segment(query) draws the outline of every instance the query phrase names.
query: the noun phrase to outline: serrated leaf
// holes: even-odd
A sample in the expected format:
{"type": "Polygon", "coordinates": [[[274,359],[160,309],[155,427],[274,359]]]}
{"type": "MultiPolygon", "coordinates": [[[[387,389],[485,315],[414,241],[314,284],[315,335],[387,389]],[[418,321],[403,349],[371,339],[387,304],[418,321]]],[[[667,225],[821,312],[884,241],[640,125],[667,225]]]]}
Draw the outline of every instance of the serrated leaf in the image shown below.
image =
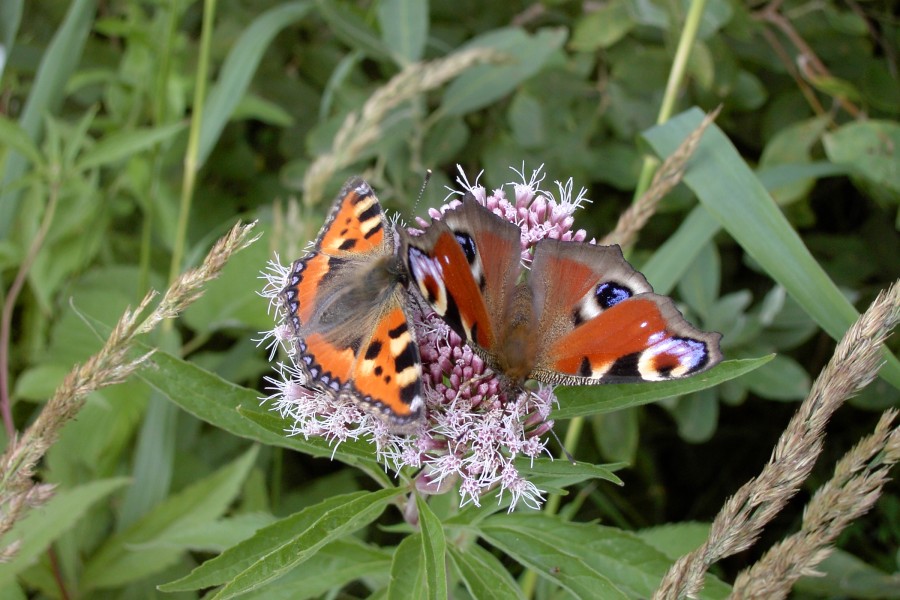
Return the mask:
{"type": "Polygon", "coordinates": [[[98,480],[71,489],[59,490],[44,506],[33,509],[0,540],[0,546],[4,547],[16,540],[21,540],[21,545],[17,553],[9,562],[0,563],[0,588],[11,584],[17,574],[27,567],[57,539],[72,528],[92,505],[129,483],[128,477],[98,480]]]}
{"type": "Polygon", "coordinates": [[[560,408],[552,413],[552,418],[560,419],[604,413],[628,407],[640,405],[709,388],[742,375],[760,367],[770,361],[775,355],[769,355],[758,358],[726,361],[705,372],[686,379],[664,382],[586,386],[560,387],[555,391],[560,403],[560,408]]]}
{"type": "Polygon", "coordinates": [[[497,558],[478,545],[472,545],[463,551],[458,549],[454,546],[449,547],[449,555],[471,596],[480,600],[504,600],[512,598],[524,599],[525,595],[497,558]]]}
{"type": "Polygon", "coordinates": [[[158,538],[187,525],[195,525],[199,522],[212,522],[221,516],[241,490],[241,486],[255,460],[258,451],[257,447],[252,447],[239,458],[165,500],[131,527],[107,539],[87,563],[82,579],[83,589],[97,589],[110,588],[141,579],[174,563],[184,551],[183,547],[141,548],[144,543],[152,544],[158,538]]]}
{"type": "Polygon", "coordinates": [[[398,487],[371,492],[358,492],[333,497],[261,529],[251,538],[242,542],[196,568],[187,576],[159,587],[168,592],[193,590],[225,584],[213,597],[219,599],[230,598],[261,587],[283,575],[312,556],[323,546],[358,530],[378,518],[390,501],[404,491],[398,487]]]}

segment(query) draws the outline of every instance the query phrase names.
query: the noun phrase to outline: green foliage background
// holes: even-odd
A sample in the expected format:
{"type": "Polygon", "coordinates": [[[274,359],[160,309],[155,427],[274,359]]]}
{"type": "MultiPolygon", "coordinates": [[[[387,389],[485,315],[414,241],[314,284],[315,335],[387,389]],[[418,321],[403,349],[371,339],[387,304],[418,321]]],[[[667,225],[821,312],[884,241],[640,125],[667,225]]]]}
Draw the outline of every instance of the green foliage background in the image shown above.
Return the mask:
{"type": "MultiPolygon", "coordinates": [[[[0,1],[0,169],[0,269],[4,301],[44,221],[50,224],[10,313],[9,381],[15,427],[25,428],[71,367],[95,351],[124,308],[197,261],[236,220],[259,219],[264,239],[234,257],[223,274],[172,328],[145,342],[164,351],[138,379],[95,393],[47,454],[38,478],[58,485],[56,496],[12,533],[26,541],[16,560],[0,567],[2,597],[146,597],[226,549],[232,549],[170,589],[174,597],[199,597],[197,590],[226,583],[246,591],[282,573],[272,561],[299,566],[258,597],[313,597],[338,588],[355,597],[380,590],[398,596],[448,587],[459,595],[516,597],[526,567],[543,575],[535,595],[598,593],[578,578],[604,575],[605,597],[648,597],[672,560],[699,543],[721,502],[764,464],[773,443],[846,327],[900,273],[898,21],[890,2],[706,1],[684,77],[666,92],[677,46],[696,3],[628,0],[604,2],[359,1],[45,2],[0,1]],[[454,493],[419,504],[422,532],[376,527],[401,521],[388,507],[398,494],[364,445],[344,444],[333,463],[326,445],[281,436],[284,423],[257,403],[272,368],[252,338],[273,326],[257,275],[274,251],[290,262],[319,228],[332,196],[348,175],[363,172],[384,203],[409,219],[426,167],[436,171],[422,203],[436,206],[460,165],[491,188],[518,179],[509,166],[586,186],[593,201],[575,223],[602,238],[641,187],[645,155],[667,156],[699,122],[701,112],[722,104],[723,111],[700,145],[683,184],[667,197],[629,255],[658,291],[676,296],[692,322],[724,334],[723,348],[729,360],[777,355],[771,361],[733,362],[728,381],[641,407],[643,389],[562,390],[557,430],[564,435],[570,416],[587,416],[586,428],[572,454],[585,463],[627,462],[620,488],[590,472],[545,475],[546,489],[567,489],[560,515],[494,515],[494,500],[486,497],[483,510],[456,510],[454,493]],[[395,107],[379,122],[376,140],[338,163],[320,193],[310,193],[306,179],[316,158],[329,154],[343,121],[405,67],[480,46],[505,53],[395,107]],[[655,129],[662,105],[672,100],[675,119],[655,129]],[[201,47],[202,28],[212,26],[208,58],[201,47]],[[264,542],[278,549],[256,568],[264,542]],[[273,540],[280,531],[297,535],[281,547],[273,540]],[[192,116],[203,125],[190,137],[192,116]]],[[[843,549],[821,567],[829,578],[800,583],[798,596],[900,597],[896,582],[900,508],[895,487],[839,541],[843,549]]],[[[879,379],[839,413],[827,440],[826,459],[807,484],[810,492],[829,476],[834,460],[871,428],[881,410],[899,404],[900,365],[892,356],[879,379]]],[[[794,505],[767,532],[761,548],[798,526],[802,506],[794,505]]],[[[763,550],[754,550],[720,566],[726,582],[763,550]]],[[[721,598],[728,587],[711,580],[705,594],[721,598]]]]}

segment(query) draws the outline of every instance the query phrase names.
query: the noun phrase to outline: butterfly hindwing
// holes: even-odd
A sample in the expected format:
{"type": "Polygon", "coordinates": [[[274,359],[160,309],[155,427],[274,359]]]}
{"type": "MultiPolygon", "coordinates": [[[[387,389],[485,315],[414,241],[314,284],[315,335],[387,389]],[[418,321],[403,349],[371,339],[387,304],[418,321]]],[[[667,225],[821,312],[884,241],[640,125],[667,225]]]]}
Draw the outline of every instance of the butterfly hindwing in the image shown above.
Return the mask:
{"type": "Polygon", "coordinates": [[[541,341],[533,377],[547,382],[571,384],[620,383],[673,379],[694,374],[721,360],[718,344],[719,334],[699,331],[686,321],[669,298],[654,294],[647,280],[626,262],[618,246],[604,246],[542,239],[537,245],[529,281],[533,291],[541,341]]]}
{"type": "Polygon", "coordinates": [[[515,381],[534,379],[548,383],[574,385],[667,380],[699,373],[720,361],[719,334],[700,331],[686,321],[669,298],[653,294],[647,279],[627,263],[618,247],[545,239],[537,242],[526,282],[521,282],[519,228],[489,211],[469,193],[460,205],[445,212],[441,220],[434,221],[422,236],[412,237],[402,233],[401,254],[415,288],[440,316],[484,358],[492,369],[515,381]]]}
{"type": "Polygon", "coordinates": [[[395,253],[392,230],[371,188],[361,178],[351,178],[341,191],[311,251],[294,263],[282,295],[297,350],[297,363],[306,375],[307,385],[336,397],[350,398],[366,410],[380,416],[394,432],[409,432],[417,427],[423,416],[423,407],[420,358],[405,307],[401,265],[395,253]]]}

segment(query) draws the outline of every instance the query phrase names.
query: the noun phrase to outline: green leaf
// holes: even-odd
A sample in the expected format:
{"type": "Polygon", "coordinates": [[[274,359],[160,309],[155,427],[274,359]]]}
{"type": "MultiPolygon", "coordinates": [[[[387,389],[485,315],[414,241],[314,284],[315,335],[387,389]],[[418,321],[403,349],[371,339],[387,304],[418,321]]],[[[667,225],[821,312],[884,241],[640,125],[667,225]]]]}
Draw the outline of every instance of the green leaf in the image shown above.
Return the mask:
{"type": "Polygon", "coordinates": [[[603,458],[627,464],[635,464],[640,435],[638,417],[639,411],[635,410],[624,409],[614,412],[594,415],[591,422],[594,441],[597,445],[603,458]]]}
{"type": "MultiPolygon", "coordinates": [[[[623,598],[650,597],[671,563],[667,558],[632,533],[598,525],[566,522],[560,517],[541,514],[494,515],[481,524],[479,533],[486,541],[512,557],[516,561],[581,598],[623,598]]],[[[700,598],[725,598],[729,587],[708,576],[700,598]]]]}
{"type": "Polygon", "coordinates": [[[630,4],[625,0],[613,0],[602,5],[595,11],[588,14],[577,21],[570,44],[573,50],[584,52],[593,52],[601,48],[609,48],[630,32],[637,24],[630,11],[630,4]]]}
{"type": "MultiPolygon", "coordinates": [[[[630,570],[637,571],[634,580],[643,575],[644,596],[649,597],[653,588],[648,576],[637,568],[625,562],[625,546],[616,536],[627,540],[627,536],[613,529],[593,525],[566,523],[562,519],[543,515],[513,515],[493,516],[480,525],[479,533],[485,540],[524,566],[562,587],[578,598],[628,599],[630,591],[637,592],[622,585],[622,571],[630,570]],[[611,540],[619,542],[613,550],[605,549],[602,556],[597,550],[598,543],[611,540]]],[[[640,559],[645,569],[653,552],[649,548],[640,559]]],[[[657,570],[664,573],[664,562],[657,557],[657,570]]],[[[633,548],[628,548],[628,558],[634,560],[636,553],[633,548]]],[[[633,581],[629,587],[640,589],[633,581]]]]}
{"type": "Polygon", "coordinates": [[[519,29],[509,28],[494,31],[476,38],[459,49],[482,48],[491,48],[506,55],[508,62],[494,65],[480,65],[472,68],[452,82],[445,90],[440,109],[443,117],[466,114],[486,106],[507,95],[524,81],[537,73],[565,41],[566,33],[564,29],[542,29],[532,36],[519,29]]]}
{"type": "Polygon", "coordinates": [[[219,599],[230,598],[261,587],[285,574],[291,569],[315,555],[320,548],[364,527],[376,519],[393,499],[405,491],[399,487],[372,492],[357,492],[333,497],[303,510],[260,530],[253,536],[194,569],[189,575],[159,587],[163,591],[186,591],[226,584],[214,597],[219,599]]]}
{"type": "Polygon", "coordinates": [[[680,522],[682,523],[667,524],[638,531],[637,536],[667,556],[671,561],[675,561],[682,556],[691,552],[703,544],[707,540],[710,528],[709,523],[680,522]]]}
{"type": "Polygon", "coordinates": [[[421,550],[427,591],[426,595],[415,597],[430,598],[441,600],[448,597],[448,592],[446,568],[446,558],[447,546],[442,524],[421,495],[416,494],[416,504],[418,509],[421,532],[421,550]]]}
{"type": "Polygon", "coordinates": [[[670,293],[699,254],[704,246],[710,242],[719,228],[718,222],[702,207],[698,206],[691,211],[681,224],[676,232],[666,240],[640,269],[658,294],[666,295],[670,293]]]}
{"type": "Polygon", "coordinates": [[[810,375],[795,360],[785,355],[777,355],[774,360],[747,376],[743,381],[753,392],[768,399],[789,401],[800,400],[806,397],[811,385],[810,375]]]}
{"type": "Polygon", "coordinates": [[[135,154],[168,140],[186,128],[186,122],[177,122],[162,126],[150,128],[139,128],[113,133],[99,140],[96,144],[81,155],[75,168],[85,170],[109,164],[126,159],[135,154]]]}
{"type": "Polygon", "coordinates": [[[108,538],[87,563],[82,579],[84,589],[110,588],[141,579],[174,563],[186,549],[182,547],[165,545],[161,547],[153,546],[154,541],[182,528],[204,522],[211,523],[220,517],[240,492],[242,484],[255,460],[258,451],[257,447],[252,447],[240,457],[212,474],[171,496],[126,530],[108,538]],[[148,548],[141,547],[145,543],[151,544],[148,548]]]}
{"type": "Polygon", "coordinates": [[[425,0],[381,0],[377,6],[377,13],[383,41],[397,59],[400,64],[407,64],[418,61],[422,58],[429,31],[429,2],[425,0]]]}
{"type": "Polygon", "coordinates": [[[17,32],[20,24],[24,0],[8,0],[0,3],[0,48],[2,48],[2,55],[0,55],[0,76],[1,78],[5,68],[6,61],[13,49],[17,32]]]}
{"type": "Polygon", "coordinates": [[[39,149],[30,138],[27,132],[16,123],[1,115],[0,116],[0,144],[18,152],[36,167],[41,168],[44,164],[44,159],[39,149]]]}
{"type": "Polygon", "coordinates": [[[0,545],[4,547],[16,540],[21,540],[21,545],[17,553],[9,562],[0,563],[0,588],[12,584],[16,575],[33,564],[40,554],[44,553],[53,542],[73,527],[92,505],[129,483],[128,478],[120,478],[97,480],[71,489],[59,490],[44,506],[33,509],[0,540],[0,545]]]}
{"type": "Polygon", "coordinates": [[[678,288],[681,298],[695,311],[704,318],[708,317],[719,294],[721,264],[718,252],[714,244],[708,243],[703,246],[695,259],[679,282],[678,288]]]}
{"type": "Polygon", "coordinates": [[[603,465],[596,465],[579,461],[575,464],[563,459],[537,458],[532,460],[525,457],[519,457],[513,462],[516,468],[524,478],[529,480],[540,488],[553,493],[558,493],[568,486],[591,479],[599,479],[609,481],[618,485],[623,485],[622,481],[614,474],[612,470],[624,467],[622,463],[603,465]]]}
{"type": "Polygon", "coordinates": [[[193,329],[208,334],[230,327],[252,328],[258,331],[272,328],[274,324],[272,316],[268,314],[268,305],[267,300],[254,293],[247,293],[247,282],[255,280],[259,275],[260,265],[264,265],[271,256],[271,249],[268,244],[268,235],[264,234],[263,239],[230,258],[218,277],[207,284],[205,293],[185,310],[182,318],[193,329]]]}
{"type": "Polygon", "coordinates": [[[644,404],[708,388],[740,376],[760,367],[771,360],[775,355],[769,355],[758,358],[726,361],[703,373],[685,379],[665,382],[565,387],[557,388],[556,394],[560,402],[560,408],[552,413],[552,418],[560,419],[604,413],[644,404]]]}
{"type": "Polygon", "coordinates": [[[198,166],[203,166],[238,104],[245,95],[265,51],[277,33],[300,20],[309,12],[313,5],[309,0],[278,5],[258,17],[250,24],[233,45],[221,68],[221,73],[216,83],[211,89],[203,110],[198,153],[198,166]]]}
{"type": "Polygon", "coordinates": [[[852,167],[855,173],[874,185],[883,187],[893,196],[896,201],[900,202],[900,167],[898,167],[898,148],[900,148],[900,124],[890,121],[869,120],[849,123],[824,136],[824,147],[830,159],[834,162],[852,167]]]}
{"type": "MultiPolygon", "coordinates": [[[[710,241],[721,228],[718,221],[701,205],[694,208],[684,220],[674,234],[663,243],[646,263],[642,265],[641,270],[658,294],[669,294],[700,252],[703,246],[710,241]]],[[[847,167],[820,160],[818,163],[782,165],[762,170],[757,174],[768,190],[790,185],[808,178],[816,178],[841,175],[848,172],[847,167]]]]}
{"type": "Polygon", "coordinates": [[[819,575],[804,577],[797,581],[795,588],[798,593],[812,594],[819,597],[876,598],[883,600],[900,598],[900,577],[897,572],[887,573],[842,550],[834,549],[831,554],[815,567],[819,575]]]}
{"type": "MultiPolygon", "coordinates": [[[[817,263],[792,227],[725,135],[714,124],[709,127],[699,144],[683,180],[691,188],[704,206],[722,226],[769,275],[786,289],[818,324],[837,341],[860,315],[817,263]]],[[[666,156],[674,151],[685,137],[698,126],[704,115],[699,109],[692,109],[645,133],[645,137],[660,156],[666,156]]],[[[900,387],[900,361],[885,350],[886,364],[879,373],[896,387],[900,387]]]]}
{"type": "Polygon", "coordinates": [[[289,437],[286,431],[290,424],[278,415],[260,406],[258,392],[234,384],[193,364],[158,350],[149,360],[157,366],[140,371],[141,378],[168,397],[174,403],[196,417],[233,434],[266,444],[289,448],[317,457],[330,457],[363,469],[384,485],[390,485],[390,479],[375,459],[374,446],[362,440],[347,440],[335,448],[324,438],[313,438],[306,440],[298,436],[289,437]]]}
{"type": "MultiPolygon", "coordinates": [[[[39,140],[44,116],[57,113],[65,97],[64,89],[69,78],[79,64],[86,39],[91,29],[96,9],[96,0],[76,0],[71,2],[64,21],[56,31],[43,55],[19,121],[22,130],[34,141],[39,140]]],[[[0,240],[8,237],[10,225],[14,223],[20,196],[20,190],[10,188],[24,173],[27,165],[25,157],[14,153],[7,157],[0,187],[5,192],[0,195],[0,240]]]]}
{"type": "Polygon", "coordinates": [[[472,598],[477,598],[481,600],[504,600],[513,598],[524,599],[525,597],[521,589],[512,578],[507,570],[497,558],[480,546],[473,544],[463,551],[452,545],[449,548],[449,555],[472,598]]]}
{"type": "Polygon", "coordinates": [[[422,534],[416,533],[404,538],[398,546],[395,551],[391,567],[391,578],[389,587],[386,595],[389,600],[403,600],[415,598],[425,598],[428,591],[422,549],[422,534]]]}
{"type": "Polygon", "coordinates": [[[255,120],[280,127],[287,128],[294,124],[294,118],[290,112],[278,104],[252,93],[246,93],[234,109],[231,118],[235,120],[255,120]]]}
{"type": "Polygon", "coordinates": [[[345,539],[332,542],[324,546],[304,563],[302,568],[297,568],[279,579],[277,585],[255,590],[242,595],[241,600],[302,600],[308,598],[319,598],[337,590],[355,580],[364,578],[369,586],[374,582],[387,581],[390,570],[392,553],[376,546],[366,544],[348,535],[345,539]]]}
{"type": "MultiPolygon", "coordinates": [[[[760,169],[766,169],[781,165],[793,165],[810,163],[812,159],[811,153],[814,146],[818,144],[831,120],[827,115],[820,117],[798,122],[778,132],[767,144],[760,159],[760,169]]],[[[808,194],[815,182],[814,176],[794,182],[787,186],[779,186],[774,189],[768,188],[777,203],[783,205],[808,194]]]]}
{"type": "MultiPolygon", "coordinates": [[[[708,441],[715,434],[719,413],[718,396],[715,389],[705,389],[678,399],[674,407],[670,412],[675,419],[678,426],[679,435],[685,440],[692,443],[702,443],[708,441]]],[[[758,371],[747,375],[748,378],[758,371]]],[[[760,370],[764,369],[768,365],[764,365],[760,370]]]]}
{"type": "Polygon", "coordinates": [[[382,60],[390,58],[390,51],[378,37],[372,28],[348,5],[327,0],[317,0],[316,6],[320,14],[329,26],[329,32],[337,37],[352,48],[359,50],[371,58],[382,60]]]}

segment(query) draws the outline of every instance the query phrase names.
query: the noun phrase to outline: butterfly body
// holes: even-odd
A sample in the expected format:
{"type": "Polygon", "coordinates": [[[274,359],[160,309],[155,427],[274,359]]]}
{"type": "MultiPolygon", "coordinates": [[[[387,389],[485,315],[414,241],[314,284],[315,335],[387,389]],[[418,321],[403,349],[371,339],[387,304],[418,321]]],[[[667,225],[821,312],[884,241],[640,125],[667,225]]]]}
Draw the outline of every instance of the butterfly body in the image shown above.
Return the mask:
{"type": "Polygon", "coordinates": [[[384,420],[392,431],[403,433],[414,431],[423,419],[424,409],[421,362],[412,327],[405,310],[405,269],[395,251],[394,234],[371,188],[361,178],[351,178],[342,189],[310,252],[294,262],[281,296],[292,332],[297,356],[296,362],[305,375],[307,386],[337,398],[347,398],[384,420]]]}
{"type": "Polygon", "coordinates": [[[470,193],[459,206],[448,211],[419,237],[401,232],[401,258],[406,263],[413,286],[431,307],[497,372],[516,382],[532,379],[553,384],[576,385],[666,380],[697,374],[720,361],[719,334],[700,331],[686,322],[670,298],[654,294],[647,280],[627,263],[618,247],[545,239],[536,243],[527,278],[520,262],[521,249],[519,229],[482,206],[470,193]]]}

